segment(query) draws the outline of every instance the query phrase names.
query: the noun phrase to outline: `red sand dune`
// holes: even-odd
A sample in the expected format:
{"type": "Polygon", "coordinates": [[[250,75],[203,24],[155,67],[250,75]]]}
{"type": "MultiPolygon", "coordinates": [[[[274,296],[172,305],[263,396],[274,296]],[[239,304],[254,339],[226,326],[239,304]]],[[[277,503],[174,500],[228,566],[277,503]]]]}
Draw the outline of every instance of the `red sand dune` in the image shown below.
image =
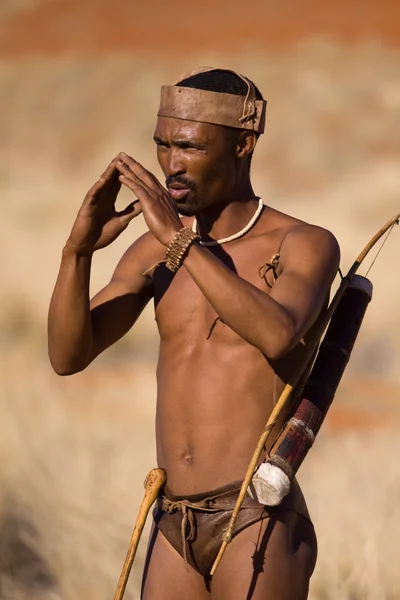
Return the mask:
{"type": "Polygon", "coordinates": [[[247,52],[260,49],[284,49],[289,45],[311,36],[334,37],[346,42],[356,42],[367,39],[373,39],[396,45],[400,44],[400,3],[393,0],[341,0],[321,2],[317,0],[279,0],[254,0],[250,3],[227,0],[204,0],[200,3],[185,3],[175,0],[166,3],[159,0],[140,2],[125,0],[115,3],[105,0],[43,0],[30,10],[16,10],[4,20],[0,36],[0,56],[19,56],[28,54],[65,53],[91,53],[123,51],[154,51],[165,58],[165,54],[183,51],[187,53],[209,49],[222,51],[247,52]]]}

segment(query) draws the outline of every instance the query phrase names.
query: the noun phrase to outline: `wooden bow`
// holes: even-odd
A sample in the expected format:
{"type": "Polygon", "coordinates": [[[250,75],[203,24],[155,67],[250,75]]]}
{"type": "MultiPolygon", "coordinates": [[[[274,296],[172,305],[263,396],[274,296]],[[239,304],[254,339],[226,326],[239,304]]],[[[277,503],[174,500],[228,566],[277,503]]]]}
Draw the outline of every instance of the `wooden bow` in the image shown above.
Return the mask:
{"type": "MultiPolygon", "coordinates": [[[[292,375],[291,382],[287,383],[271,413],[267,423],[262,433],[249,465],[234,509],[228,526],[223,534],[221,547],[210,572],[211,577],[215,573],[227,546],[232,540],[235,523],[257,465],[273,428],[277,422],[290,397],[293,390],[305,372],[327,326],[338,306],[353,277],[368,254],[375,245],[386,233],[390,234],[395,224],[399,224],[400,213],[387,222],[371,239],[357,257],[342,281],[334,297],[326,310],[318,321],[314,335],[308,347],[308,351],[296,372],[292,375]]],[[[378,255],[387,238],[386,237],[377,254],[378,255]]]]}

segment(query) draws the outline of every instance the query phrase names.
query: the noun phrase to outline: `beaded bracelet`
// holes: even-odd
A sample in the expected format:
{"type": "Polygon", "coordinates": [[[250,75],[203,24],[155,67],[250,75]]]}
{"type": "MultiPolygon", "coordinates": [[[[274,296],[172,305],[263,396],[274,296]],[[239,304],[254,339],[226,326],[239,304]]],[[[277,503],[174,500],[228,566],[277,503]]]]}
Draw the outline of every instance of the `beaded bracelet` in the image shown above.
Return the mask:
{"type": "Polygon", "coordinates": [[[174,273],[179,269],[186,253],[193,242],[200,239],[189,227],[182,227],[176,234],[167,247],[166,254],[166,267],[174,273]]]}

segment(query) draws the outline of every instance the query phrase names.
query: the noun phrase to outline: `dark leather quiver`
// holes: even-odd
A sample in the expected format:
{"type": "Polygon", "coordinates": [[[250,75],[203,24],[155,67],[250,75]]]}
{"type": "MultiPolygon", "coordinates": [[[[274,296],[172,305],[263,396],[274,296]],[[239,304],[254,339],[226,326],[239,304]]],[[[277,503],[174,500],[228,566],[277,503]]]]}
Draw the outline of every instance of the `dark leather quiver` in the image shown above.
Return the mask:
{"type": "Polygon", "coordinates": [[[294,414],[287,424],[273,449],[269,462],[283,470],[290,479],[294,477],[313,443],[331,404],[349,359],[363,320],[367,307],[372,297],[372,283],[366,278],[358,275],[354,275],[330,322],[327,332],[321,344],[315,361],[294,414]]]}

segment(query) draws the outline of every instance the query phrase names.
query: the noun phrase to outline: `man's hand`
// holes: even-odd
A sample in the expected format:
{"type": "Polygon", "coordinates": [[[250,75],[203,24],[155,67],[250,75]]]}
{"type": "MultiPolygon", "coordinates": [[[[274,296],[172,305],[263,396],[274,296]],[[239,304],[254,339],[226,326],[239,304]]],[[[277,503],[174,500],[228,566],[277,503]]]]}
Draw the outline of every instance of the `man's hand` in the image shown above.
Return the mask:
{"type": "Polygon", "coordinates": [[[134,201],[124,210],[119,212],[115,211],[115,202],[121,186],[119,179],[119,172],[116,166],[119,155],[110,164],[100,178],[88,192],[80,209],[66,245],[82,255],[90,255],[95,251],[112,243],[126,228],[131,220],[142,212],[139,201],[134,201]]]}
{"type": "Polygon", "coordinates": [[[149,229],[160,243],[166,246],[171,242],[175,235],[183,226],[173,202],[168,193],[154,176],[132,158],[122,152],[117,159],[116,166],[120,173],[119,181],[128,187],[139,199],[144,218],[149,229]]]}

